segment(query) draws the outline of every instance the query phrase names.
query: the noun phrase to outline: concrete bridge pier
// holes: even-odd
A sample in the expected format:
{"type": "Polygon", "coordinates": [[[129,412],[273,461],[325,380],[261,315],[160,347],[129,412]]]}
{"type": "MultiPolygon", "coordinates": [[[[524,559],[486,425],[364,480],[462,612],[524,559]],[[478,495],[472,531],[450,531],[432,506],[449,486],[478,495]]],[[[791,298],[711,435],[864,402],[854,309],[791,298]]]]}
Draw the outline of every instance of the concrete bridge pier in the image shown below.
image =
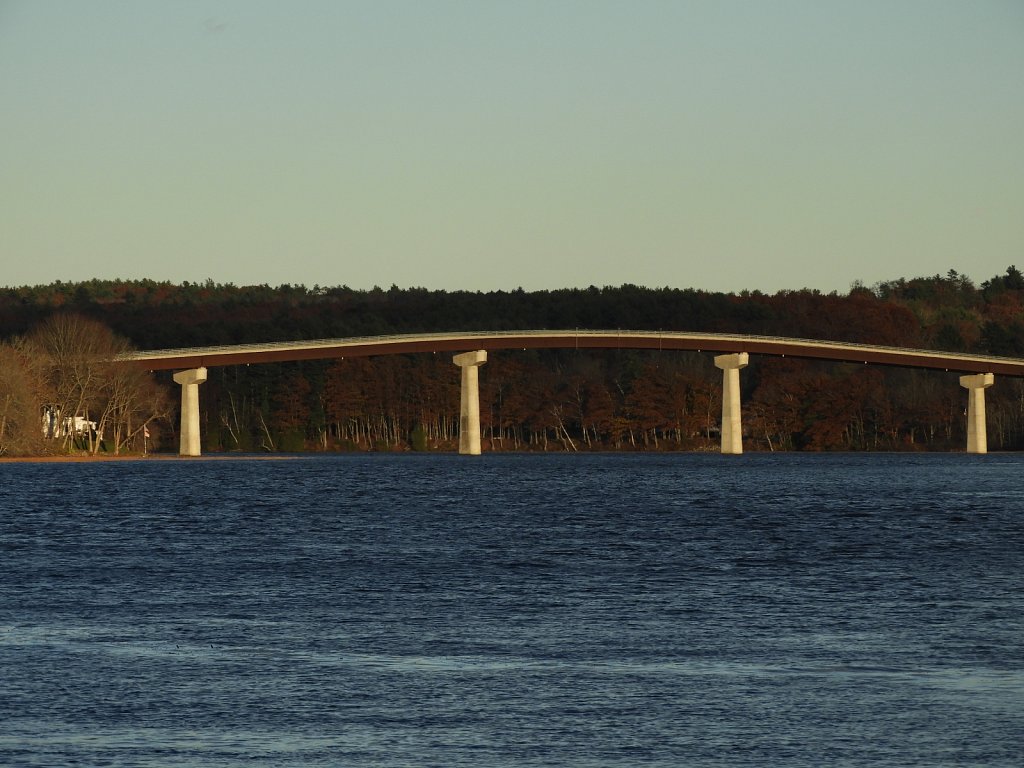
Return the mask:
{"type": "Polygon", "coordinates": [[[747,352],[715,356],[714,360],[715,366],[723,370],[722,420],[721,429],[721,454],[742,454],[741,397],[740,393],[739,370],[748,365],[749,357],[747,352]]]}
{"type": "Polygon", "coordinates": [[[207,380],[207,370],[204,366],[195,369],[185,370],[173,374],[173,380],[182,386],[180,437],[180,447],[179,456],[201,456],[199,406],[199,385],[207,380]]]}
{"type": "Polygon", "coordinates": [[[960,385],[968,389],[967,434],[967,452],[983,454],[987,452],[986,412],[985,407],[985,389],[992,386],[994,382],[994,375],[989,373],[960,376],[960,385]]]}
{"type": "Polygon", "coordinates": [[[453,357],[453,363],[462,369],[461,383],[460,416],[459,453],[465,455],[481,455],[481,443],[479,402],[478,368],[488,360],[486,350],[478,350],[460,354],[453,357]]]}

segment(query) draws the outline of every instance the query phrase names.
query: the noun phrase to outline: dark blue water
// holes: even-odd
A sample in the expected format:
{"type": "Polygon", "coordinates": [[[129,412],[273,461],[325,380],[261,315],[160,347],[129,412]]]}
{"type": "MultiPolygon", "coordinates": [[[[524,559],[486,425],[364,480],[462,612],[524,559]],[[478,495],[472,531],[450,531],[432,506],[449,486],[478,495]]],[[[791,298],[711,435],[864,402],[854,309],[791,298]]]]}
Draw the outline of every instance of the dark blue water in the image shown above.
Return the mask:
{"type": "Polygon", "coordinates": [[[864,766],[1022,765],[1024,749],[1024,459],[1015,455],[749,455],[659,455],[350,456],[272,461],[161,461],[90,465],[0,464],[0,766],[167,766],[864,766]]]}

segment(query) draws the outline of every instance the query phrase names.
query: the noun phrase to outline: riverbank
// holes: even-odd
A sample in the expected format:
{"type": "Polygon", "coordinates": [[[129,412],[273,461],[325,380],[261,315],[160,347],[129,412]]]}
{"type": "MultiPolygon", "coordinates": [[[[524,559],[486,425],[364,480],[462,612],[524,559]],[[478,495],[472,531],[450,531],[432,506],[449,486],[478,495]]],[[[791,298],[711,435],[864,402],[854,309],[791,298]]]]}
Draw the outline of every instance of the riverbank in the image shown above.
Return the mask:
{"type": "Polygon", "coordinates": [[[152,461],[219,461],[252,460],[271,461],[292,460],[298,457],[293,454],[211,454],[195,457],[181,456],[174,454],[125,454],[123,455],[61,455],[10,457],[0,457],[0,464],[9,463],[92,463],[115,462],[152,461]]]}

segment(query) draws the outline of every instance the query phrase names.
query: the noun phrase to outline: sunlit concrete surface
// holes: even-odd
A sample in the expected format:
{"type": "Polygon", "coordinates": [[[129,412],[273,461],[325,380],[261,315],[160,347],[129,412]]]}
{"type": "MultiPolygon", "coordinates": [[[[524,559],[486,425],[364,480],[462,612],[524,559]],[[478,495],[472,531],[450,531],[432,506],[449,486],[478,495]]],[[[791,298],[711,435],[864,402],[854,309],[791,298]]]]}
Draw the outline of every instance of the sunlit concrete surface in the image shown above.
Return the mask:
{"type": "Polygon", "coordinates": [[[987,432],[985,402],[985,389],[994,385],[994,376],[990,373],[961,376],[959,380],[961,385],[968,389],[967,438],[967,453],[987,454],[987,432]]]}
{"type": "Polygon", "coordinates": [[[465,455],[481,455],[481,435],[480,426],[478,368],[488,360],[486,350],[478,350],[454,356],[453,363],[461,368],[460,424],[459,453],[465,455]]]}
{"type": "Polygon", "coordinates": [[[741,400],[739,370],[748,365],[749,357],[746,352],[715,356],[714,360],[715,366],[723,370],[722,414],[721,433],[721,454],[743,454],[742,439],[741,400]]]}
{"type": "Polygon", "coordinates": [[[182,386],[180,437],[180,456],[201,456],[199,398],[199,385],[207,380],[207,369],[203,367],[192,369],[184,370],[174,374],[173,380],[182,386]]]}

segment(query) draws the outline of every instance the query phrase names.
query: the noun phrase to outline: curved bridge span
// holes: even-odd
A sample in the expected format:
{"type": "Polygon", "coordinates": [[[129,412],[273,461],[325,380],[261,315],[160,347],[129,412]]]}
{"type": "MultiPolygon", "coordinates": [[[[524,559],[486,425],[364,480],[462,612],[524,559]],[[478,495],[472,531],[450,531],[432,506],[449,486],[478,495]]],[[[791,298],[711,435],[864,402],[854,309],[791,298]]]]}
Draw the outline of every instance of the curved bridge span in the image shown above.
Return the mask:
{"type": "Polygon", "coordinates": [[[131,353],[125,358],[150,370],[163,370],[332,358],[432,352],[457,352],[477,350],[536,349],[629,349],[700,351],[718,353],[743,353],[934,369],[968,373],[988,373],[1024,377],[1024,360],[1020,359],[827,341],[750,335],[620,330],[529,330],[521,331],[465,332],[396,335],[143,351],[131,353]]]}
{"type": "Polygon", "coordinates": [[[454,352],[453,363],[461,368],[460,453],[480,454],[478,367],[486,362],[488,351],[516,349],[589,349],[676,350],[716,353],[715,365],[723,371],[722,453],[742,454],[742,437],[739,371],[748,365],[750,354],[791,357],[860,364],[874,364],[961,372],[960,384],[968,390],[967,452],[987,452],[984,391],[994,383],[994,374],[1024,378],[1024,360],[1019,359],[816,340],[731,334],[575,329],[414,334],[133,352],[122,358],[150,370],[178,369],[173,379],[182,386],[181,429],[181,455],[200,455],[199,385],[206,380],[207,366],[218,366],[396,354],[454,352]]]}

